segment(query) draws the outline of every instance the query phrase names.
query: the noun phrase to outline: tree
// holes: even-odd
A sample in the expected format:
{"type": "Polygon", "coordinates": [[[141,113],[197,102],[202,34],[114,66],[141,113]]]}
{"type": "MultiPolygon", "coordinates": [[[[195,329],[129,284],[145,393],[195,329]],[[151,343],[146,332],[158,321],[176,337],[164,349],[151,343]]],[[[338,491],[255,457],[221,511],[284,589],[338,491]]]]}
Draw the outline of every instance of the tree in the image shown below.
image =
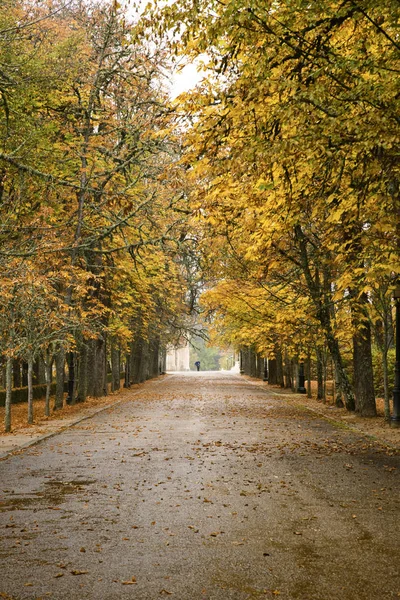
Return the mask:
{"type": "Polygon", "coordinates": [[[229,251],[233,230],[241,229],[239,256],[252,259],[252,275],[268,283],[272,271],[286,274],[285,295],[300,290],[309,301],[327,342],[349,409],[356,408],[364,417],[376,414],[372,379],[364,376],[365,370],[371,373],[369,274],[371,265],[388,265],[394,274],[398,269],[396,212],[398,208],[398,167],[395,160],[398,130],[398,84],[392,73],[397,69],[399,49],[394,32],[400,9],[394,1],[379,8],[371,2],[322,3],[305,6],[303,2],[275,5],[244,2],[237,0],[226,5],[218,2],[178,2],[160,9],[165,31],[173,27],[180,35],[173,40],[178,51],[192,58],[208,52],[207,78],[194,94],[182,99],[193,124],[187,143],[187,162],[191,169],[190,175],[201,184],[194,200],[212,227],[228,237],[225,251],[229,251]],[[339,324],[342,314],[352,318],[354,377],[357,384],[355,401],[341,355],[339,324]]]}
{"type": "MultiPolygon", "coordinates": [[[[173,129],[173,119],[161,81],[165,57],[163,47],[151,47],[139,39],[135,28],[117,3],[35,2],[3,5],[0,9],[0,52],[6,69],[2,73],[2,119],[0,123],[1,205],[0,257],[4,276],[13,266],[22,274],[28,267],[30,290],[17,277],[16,284],[21,296],[33,299],[22,313],[20,355],[24,354],[30,364],[39,351],[46,357],[48,383],[52,359],[56,360],[57,382],[55,408],[63,406],[65,354],[80,377],[73,387],[71,401],[84,399],[88,391],[98,395],[105,392],[109,335],[112,340],[114,354],[126,349],[135,338],[143,341],[145,355],[160,353],[169,320],[179,322],[175,316],[183,306],[184,284],[177,257],[186,211],[180,191],[179,143],[173,129]]],[[[140,371],[155,370],[146,357],[140,371]]],[[[2,345],[7,356],[13,343],[9,340],[2,345]]]]}

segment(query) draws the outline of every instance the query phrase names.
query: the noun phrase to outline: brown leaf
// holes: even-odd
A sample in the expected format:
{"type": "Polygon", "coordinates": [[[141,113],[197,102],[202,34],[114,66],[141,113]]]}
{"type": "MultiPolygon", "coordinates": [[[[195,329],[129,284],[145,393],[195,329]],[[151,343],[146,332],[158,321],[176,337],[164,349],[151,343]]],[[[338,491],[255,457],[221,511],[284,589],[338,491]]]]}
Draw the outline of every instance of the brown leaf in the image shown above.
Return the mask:
{"type": "Polygon", "coordinates": [[[73,575],[79,575],[86,574],[89,572],[86,570],[72,570],[71,573],[73,575]]]}
{"type": "Polygon", "coordinates": [[[129,581],[122,581],[121,583],[124,585],[132,585],[137,583],[137,581],[135,577],[131,577],[133,578],[129,581]]]}

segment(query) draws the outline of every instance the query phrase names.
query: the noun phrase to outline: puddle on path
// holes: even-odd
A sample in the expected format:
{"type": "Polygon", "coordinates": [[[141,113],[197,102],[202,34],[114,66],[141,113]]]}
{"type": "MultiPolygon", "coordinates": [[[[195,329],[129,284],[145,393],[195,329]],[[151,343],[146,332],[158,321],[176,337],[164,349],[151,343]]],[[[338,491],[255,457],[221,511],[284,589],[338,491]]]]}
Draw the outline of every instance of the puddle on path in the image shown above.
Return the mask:
{"type": "Polygon", "coordinates": [[[86,490],[86,486],[96,483],[96,480],[74,480],[70,481],[53,480],[44,482],[45,487],[43,491],[36,491],[29,495],[25,495],[14,494],[0,503],[0,512],[19,510],[24,510],[41,505],[46,505],[50,508],[56,507],[64,502],[66,496],[77,494],[86,490]]]}

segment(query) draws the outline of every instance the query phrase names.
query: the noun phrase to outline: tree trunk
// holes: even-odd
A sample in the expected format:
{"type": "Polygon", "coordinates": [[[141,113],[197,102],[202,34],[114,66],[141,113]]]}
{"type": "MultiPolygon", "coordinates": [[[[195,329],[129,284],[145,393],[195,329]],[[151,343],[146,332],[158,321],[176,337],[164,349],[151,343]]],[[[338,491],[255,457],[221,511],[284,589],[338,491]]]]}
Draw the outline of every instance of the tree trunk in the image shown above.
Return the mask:
{"type": "Polygon", "coordinates": [[[310,352],[307,357],[307,368],[306,373],[307,383],[307,396],[308,398],[312,398],[311,379],[311,359],[310,352]]]}
{"type": "Polygon", "coordinates": [[[95,342],[94,370],[93,397],[102,397],[104,394],[104,388],[105,386],[104,381],[105,369],[104,365],[105,361],[105,348],[104,339],[98,338],[95,342]]]}
{"type": "Polygon", "coordinates": [[[113,341],[112,343],[111,350],[111,361],[112,375],[111,390],[114,392],[120,389],[120,351],[113,341]]]}
{"type": "Polygon", "coordinates": [[[24,361],[22,361],[22,387],[27,387],[28,383],[28,366],[26,362],[24,361]]]}
{"type": "Polygon", "coordinates": [[[130,369],[131,361],[131,357],[128,353],[126,356],[125,363],[125,374],[124,387],[126,388],[130,388],[131,384],[131,376],[130,369]]]}
{"type": "Polygon", "coordinates": [[[308,252],[307,240],[300,224],[295,226],[295,233],[299,247],[301,264],[310,295],[314,303],[316,310],[316,315],[324,332],[329,351],[334,362],[340,378],[345,399],[345,403],[347,410],[355,410],[355,404],[354,395],[346,372],[343,365],[338,341],[334,334],[332,323],[332,313],[331,280],[330,274],[325,268],[323,272],[323,284],[321,284],[320,271],[316,269],[314,275],[311,270],[308,252]]]}
{"type": "Polygon", "coordinates": [[[254,348],[250,348],[250,376],[253,377],[257,377],[257,369],[256,354],[254,348]]]}
{"type": "Polygon", "coordinates": [[[390,420],[390,400],[389,396],[388,375],[388,368],[387,351],[386,347],[382,352],[383,377],[384,389],[384,412],[385,420],[388,421],[390,420]]]}
{"type": "Polygon", "coordinates": [[[150,373],[150,377],[157,377],[159,374],[159,361],[160,343],[159,336],[157,336],[152,339],[151,346],[151,350],[150,373]]]}
{"type": "Polygon", "coordinates": [[[94,397],[95,377],[96,353],[96,340],[91,339],[87,343],[87,354],[86,361],[87,365],[86,374],[86,380],[87,384],[86,386],[87,392],[87,396],[94,397]]]}
{"type": "Polygon", "coordinates": [[[323,388],[323,360],[322,349],[318,347],[316,350],[316,362],[317,384],[317,400],[323,400],[324,395],[323,388]]]}
{"type": "Polygon", "coordinates": [[[11,408],[12,394],[13,372],[13,360],[11,357],[7,357],[6,366],[6,388],[5,411],[5,432],[7,433],[11,432],[11,408]]]}
{"type": "Polygon", "coordinates": [[[369,322],[364,321],[362,328],[353,335],[353,355],[354,377],[354,383],[356,402],[356,412],[363,417],[372,417],[376,416],[376,405],[374,389],[372,360],[371,343],[371,331],[369,322]]]}
{"type": "Polygon", "coordinates": [[[68,392],[66,402],[69,405],[75,405],[76,400],[74,390],[75,392],[75,357],[73,352],[69,352],[67,355],[68,379],[68,392]]]}
{"type": "Polygon", "coordinates": [[[52,377],[52,359],[49,350],[46,350],[46,359],[44,360],[45,370],[46,389],[45,406],[45,414],[48,418],[50,415],[50,400],[52,377]]]}
{"type": "Polygon", "coordinates": [[[39,356],[37,363],[38,365],[38,383],[41,384],[46,384],[46,372],[45,374],[46,369],[45,362],[42,356],[39,356]]]}
{"type": "Polygon", "coordinates": [[[139,375],[139,383],[145,382],[148,378],[149,353],[149,344],[148,340],[143,340],[140,364],[139,375]]]}
{"type": "Polygon", "coordinates": [[[296,359],[292,359],[290,362],[291,373],[292,377],[291,376],[292,383],[291,388],[293,392],[297,392],[299,379],[298,372],[298,363],[296,359]]]}
{"type": "Polygon", "coordinates": [[[104,348],[103,349],[103,396],[107,396],[108,394],[108,376],[109,368],[107,357],[107,335],[105,331],[103,334],[104,338],[103,343],[104,348]]]}
{"type": "Polygon", "coordinates": [[[250,373],[249,351],[249,350],[248,346],[242,349],[242,370],[244,374],[249,375],[250,373]]]}
{"type": "Polygon", "coordinates": [[[287,389],[292,388],[292,379],[291,366],[289,358],[287,352],[285,353],[284,370],[285,374],[284,381],[284,387],[287,389]]]}
{"type": "Polygon", "coordinates": [[[65,360],[65,351],[63,347],[58,350],[56,357],[56,390],[55,399],[54,410],[59,410],[63,408],[64,402],[64,396],[65,360]]]}
{"type": "Polygon", "coordinates": [[[331,355],[341,383],[342,390],[344,397],[346,409],[349,411],[355,411],[355,401],[353,391],[343,366],[342,360],[339,347],[338,342],[332,334],[328,336],[328,347],[331,355]]]}
{"type": "Polygon", "coordinates": [[[33,363],[32,367],[33,369],[32,377],[33,385],[36,385],[40,383],[40,370],[39,359],[36,359],[33,363]]]}
{"type": "Polygon", "coordinates": [[[85,402],[87,397],[88,377],[88,347],[86,341],[81,341],[79,352],[78,371],[77,394],[76,401],[80,403],[85,402]]]}
{"type": "Polygon", "coordinates": [[[28,362],[28,424],[33,424],[34,419],[33,416],[33,359],[29,357],[28,362]]]}
{"type": "Polygon", "coordinates": [[[268,364],[269,368],[268,379],[268,383],[272,385],[277,385],[277,363],[276,358],[272,359],[269,359],[268,364]]]}
{"type": "Polygon", "coordinates": [[[338,408],[343,408],[344,404],[342,398],[342,389],[340,377],[339,377],[336,369],[333,365],[333,373],[335,386],[334,387],[335,390],[334,399],[335,406],[338,408]]]}

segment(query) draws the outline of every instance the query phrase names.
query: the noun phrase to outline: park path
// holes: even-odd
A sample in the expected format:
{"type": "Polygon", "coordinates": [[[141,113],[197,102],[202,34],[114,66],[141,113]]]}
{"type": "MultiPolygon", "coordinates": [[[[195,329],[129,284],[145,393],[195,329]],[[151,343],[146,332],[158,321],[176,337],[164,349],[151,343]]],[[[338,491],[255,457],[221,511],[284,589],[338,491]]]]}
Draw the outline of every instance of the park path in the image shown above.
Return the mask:
{"type": "Polygon", "coordinates": [[[143,391],[63,432],[0,463],[1,509],[0,598],[19,600],[51,598],[57,600],[151,600],[169,596],[178,600],[276,598],[310,600],[382,600],[400,597],[399,458],[387,448],[293,405],[288,399],[229,373],[201,373],[175,374],[147,384],[143,391]]]}

